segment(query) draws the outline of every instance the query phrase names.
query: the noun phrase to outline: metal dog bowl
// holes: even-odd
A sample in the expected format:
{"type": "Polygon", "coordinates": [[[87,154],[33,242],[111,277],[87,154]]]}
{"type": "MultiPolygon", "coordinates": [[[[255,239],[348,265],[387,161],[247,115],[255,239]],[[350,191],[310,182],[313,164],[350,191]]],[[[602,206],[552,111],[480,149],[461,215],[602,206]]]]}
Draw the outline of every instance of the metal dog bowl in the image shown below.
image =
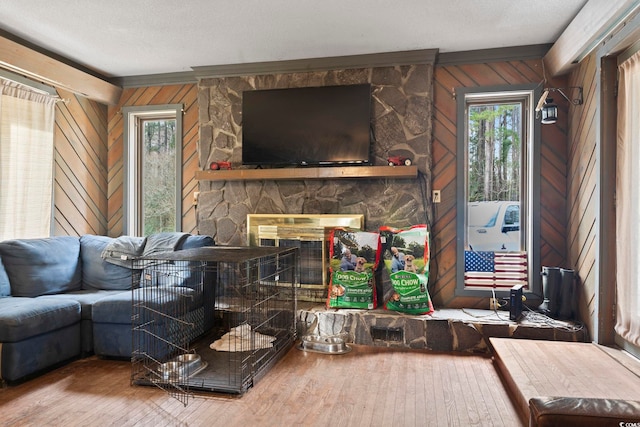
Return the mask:
{"type": "Polygon", "coordinates": [[[166,362],[161,364],[158,368],[158,372],[160,376],[163,380],[173,381],[177,380],[181,377],[183,370],[182,363],[175,361],[166,362]]]}
{"type": "Polygon", "coordinates": [[[192,366],[196,366],[200,364],[201,363],[201,359],[200,355],[193,353],[185,353],[187,354],[182,354],[176,357],[176,361],[185,365],[192,366]]]}
{"type": "Polygon", "coordinates": [[[329,336],[309,335],[301,336],[301,341],[298,347],[301,350],[329,354],[344,354],[351,351],[351,347],[347,345],[345,337],[341,336],[329,336]]]}
{"type": "Polygon", "coordinates": [[[207,367],[208,364],[202,360],[200,355],[193,353],[188,353],[177,356],[175,360],[183,364],[183,375],[188,378],[198,373],[207,367]]]}
{"type": "Polygon", "coordinates": [[[194,353],[188,353],[180,355],[168,362],[162,363],[158,368],[158,372],[161,378],[166,381],[180,381],[188,378],[206,368],[207,363],[202,361],[200,356],[194,353]]]}

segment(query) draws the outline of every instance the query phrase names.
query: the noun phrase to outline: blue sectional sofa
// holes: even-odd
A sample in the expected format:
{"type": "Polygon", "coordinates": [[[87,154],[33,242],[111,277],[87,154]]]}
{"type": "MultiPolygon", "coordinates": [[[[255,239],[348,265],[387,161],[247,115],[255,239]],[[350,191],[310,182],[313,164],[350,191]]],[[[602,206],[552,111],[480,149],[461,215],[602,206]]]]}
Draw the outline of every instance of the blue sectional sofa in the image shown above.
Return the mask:
{"type": "MultiPolygon", "coordinates": [[[[19,380],[71,359],[93,354],[106,357],[131,358],[132,344],[131,322],[133,286],[139,282],[134,275],[142,273],[124,265],[117,265],[104,258],[105,249],[117,239],[102,236],[84,235],[80,237],[65,236],[37,239],[17,239],[0,242],[0,383],[19,380]]],[[[175,234],[172,241],[176,242],[173,250],[210,246],[215,244],[210,236],[175,234]]],[[[144,255],[144,245],[149,243],[144,239],[141,244],[139,255],[144,255]]],[[[173,283],[169,286],[181,286],[185,283],[173,283]]]]}

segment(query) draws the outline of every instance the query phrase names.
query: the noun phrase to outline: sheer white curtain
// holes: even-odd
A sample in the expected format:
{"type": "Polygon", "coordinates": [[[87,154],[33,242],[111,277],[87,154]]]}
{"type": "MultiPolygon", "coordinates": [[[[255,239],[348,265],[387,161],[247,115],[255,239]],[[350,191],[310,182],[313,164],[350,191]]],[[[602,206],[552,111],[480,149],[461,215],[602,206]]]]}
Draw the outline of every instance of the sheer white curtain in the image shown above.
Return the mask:
{"type": "Polygon", "coordinates": [[[635,345],[640,347],[640,53],[639,51],[619,66],[620,76],[618,98],[617,149],[616,206],[617,228],[616,232],[617,252],[616,279],[617,285],[617,314],[615,330],[622,338],[635,345]]]}
{"type": "Polygon", "coordinates": [[[48,237],[51,233],[53,170],[53,137],[54,111],[56,98],[35,92],[24,86],[10,81],[0,79],[0,240],[15,238],[48,237]]]}

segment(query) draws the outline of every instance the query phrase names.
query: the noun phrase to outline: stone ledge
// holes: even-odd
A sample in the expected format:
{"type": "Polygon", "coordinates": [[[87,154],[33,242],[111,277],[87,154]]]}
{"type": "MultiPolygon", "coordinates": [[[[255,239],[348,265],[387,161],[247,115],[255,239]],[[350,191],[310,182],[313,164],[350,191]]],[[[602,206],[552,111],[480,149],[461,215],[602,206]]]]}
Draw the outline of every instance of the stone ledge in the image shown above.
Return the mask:
{"type": "Polygon", "coordinates": [[[406,348],[448,352],[491,353],[489,337],[535,339],[555,341],[588,342],[588,331],[572,323],[543,318],[534,313],[528,314],[519,322],[509,321],[509,312],[471,309],[438,309],[431,315],[411,315],[383,310],[327,309],[323,306],[309,306],[297,309],[297,335],[315,334],[323,336],[342,334],[347,334],[353,344],[387,347],[406,348]]]}

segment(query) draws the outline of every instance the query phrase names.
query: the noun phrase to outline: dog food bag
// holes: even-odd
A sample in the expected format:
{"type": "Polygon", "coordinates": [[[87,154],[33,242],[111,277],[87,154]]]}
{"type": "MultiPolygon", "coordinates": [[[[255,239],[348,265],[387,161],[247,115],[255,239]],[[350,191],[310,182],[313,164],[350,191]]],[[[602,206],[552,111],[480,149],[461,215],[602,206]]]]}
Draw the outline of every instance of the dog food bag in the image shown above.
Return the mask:
{"type": "Polygon", "coordinates": [[[390,275],[392,290],[385,303],[385,309],[412,314],[429,314],[435,311],[428,291],[429,265],[430,254],[429,241],[429,233],[426,225],[417,225],[408,229],[400,230],[387,227],[381,227],[381,234],[385,242],[384,259],[384,264],[390,275]]]}
{"type": "Polygon", "coordinates": [[[330,260],[330,281],[327,302],[327,306],[333,308],[350,308],[373,309],[377,307],[377,297],[374,280],[374,273],[377,268],[381,251],[379,234],[375,233],[336,228],[331,231],[330,260]]]}

